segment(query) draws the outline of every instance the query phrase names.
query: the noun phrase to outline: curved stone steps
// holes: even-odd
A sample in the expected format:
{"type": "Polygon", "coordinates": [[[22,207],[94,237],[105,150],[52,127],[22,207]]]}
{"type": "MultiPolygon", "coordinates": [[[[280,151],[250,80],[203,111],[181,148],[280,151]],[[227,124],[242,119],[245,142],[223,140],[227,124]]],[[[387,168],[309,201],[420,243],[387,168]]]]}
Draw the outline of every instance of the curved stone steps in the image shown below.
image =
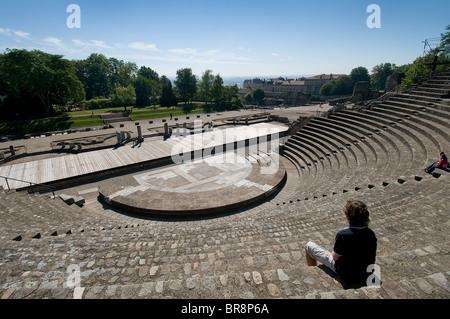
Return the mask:
{"type": "MultiPolygon", "coordinates": [[[[377,133],[372,135],[372,138],[379,139],[385,147],[387,157],[385,160],[387,166],[391,161],[388,155],[393,152],[392,149],[395,149],[401,153],[401,165],[397,165],[397,168],[389,174],[403,175],[405,171],[416,170],[423,167],[424,156],[420,156],[424,153],[426,154],[426,149],[423,143],[416,137],[417,133],[415,132],[411,132],[400,125],[390,126],[389,127],[379,122],[379,118],[375,116],[353,112],[343,112],[335,116],[338,118],[353,124],[352,125],[370,128],[370,127],[381,128],[377,133]]],[[[384,178],[384,176],[379,177],[384,178]]]]}
{"type": "MultiPolygon", "coordinates": [[[[311,141],[315,141],[317,145],[327,145],[330,152],[330,157],[335,157],[339,163],[339,171],[333,174],[339,175],[339,178],[343,178],[346,176],[341,172],[347,172],[347,166],[348,168],[351,162],[356,163],[356,156],[352,150],[350,150],[351,155],[347,156],[346,151],[346,146],[344,142],[337,138],[333,138],[333,136],[316,128],[312,127],[308,127],[300,132],[302,136],[311,141]],[[321,143],[318,142],[321,141],[321,143]]],[[[325,155],[328,157],[328,154],[325,155]]]]}
{"type": "Polygon", "coordinates": [[[285,154],[291,154],[293,159],[297,163],[300,168],[302,175],[301,181],[298,187],[299,190],[303,189],[312,183],[316,179],[318,167],[312,164],[312,158],[308,157],[307,153],[305,151],[301,151],[297,148],[295,146],[291,147],[287,146],[285,150],[285,154]]]}
{"type": "MultiPolygon", "coordinates": [[[[417,129],[421,128],[423,131],[427,132],[435,139],[434,143],[439,150],[447,149],[449,143],[450,135],[447,133],[450,126],[446,120],[440,120],[438,115],[419,114],[421,116],[415,116],[405,121],[405,125],[417,129]],[[414,124],[408,123],[413,122],[414,124]]],[[[396,110],[388,112],[394,115],[400,114],[401,110],[396,110]]]]}
{"type": "MultiPolygon", "coordinates": [[[[91,240],[98,246],[95,250],[98,257],[110,252],[111,242],[118,247],[113,251],[116,255],[114,263],[108,268],[105,263],[94,263],[89,269],[101,269],[100,273],[85,271],[83,282],[92,284],[87,286],[84,297],[92,296],[89,291],[96,292],[96,296],[103,296],[108,288],[110,292],[116,287],[124,286],[131,280],[138,288],[154,271],[155,283],[159,283],[158,294],[149,294],[153,296],[180,296],[189,290],[191,296],[202,296],[202,289],[214,287],[229,288],[230,296],[241,296],[235,291],[245,291],[247,295],[258,298],[279,290],[280,296],[289,297],[289,289],[282,289],[279,284],[292,285],[301,290],[309,289],[309,294],[324,296],[339,296],[340,284],[317,268],[304,267],[304,259],[299,241],[316,240],[324,244],[331,243],[334,237],[328,235],[342,226],[335,222],[342,217],[339,212],[328,214],[329,221],[324,224],[324,216],[311,217],[305,214],[291,227],[303,226],[303,232],[296,232],[286,229],[289,222],[279,222],[283,214],[274,211],[271,221],[276,224],[276,228],[265,220],[261,222],[267,227],[258,231],[256,225],[242,224],[237,228],[220,227],[217,223],[206,222],[191,229],[187,222],[182,236],[176,236],[168,231],[169,225],[147,228],[153,232],[149,233],[145,230],[121,230],[126,233],[119,237],[116,243],[108,238],[117,231],[106,231],[91,240]],[[141,257],[152,256],[161,260],[143,264],[149,268],[142,270],[141,257]],[[241,278],[239,286],[244,290],[238,290],[229,283],[232,278],[241,278]],[[185,257],[174,250],[190,248],[185,257]],[[123,270],[113,275],[116,268],[124,263],[123,270]],[[103,282],[103,289],[93,289],[103,282]],[[264,284],[264,289],[252,290],[264,284]],[[274,268],[269,266],[269,262],[277,264],[274,268]],[[139,272],[148,274],[140,278],[139,272]],[[321,227],[328,230],[323,235],[321,227]],[[320,285],[325,280],[328,286],[320,285]],[[103,244],[100,236],[106,239],[103,244]],[[158,249],[165,254],[156,253],[158,249]],[[141,251],[144,256],[138,256],[141,251]],[[221,263],[221,258],[227,261],[221,263]],[[225,243],[220,241],[228,239],[225,243]],[[223,256],[217,251],[222,251],[223,256]]],[[[392,277],[389,260],[399,256],[379,254],[382,268],[382,280],[390,281],[394,278],[401,281],[403,277],[392,277]]],[[[310,202],[309,212],[313,211],[311,207],[321,207],[324,212],[329,205],[324,199],[310,202]]],[[[64,242],[61,238],[48,247],[62,253],[67,249],[62,246],[57,246],[58,241],[64,242]]],[[[89,259],[82,264],[84,270],[89,263],[89,259]]],[[[299,297],[307,297],[303,294],[295,295],[299,297]]],[[[388,240],[393,244],[400,241],[388,240]]],[[[258,223],[258,219],[254,219],[253,223],[258,223]]],[[[396,218],[403,220],[403,215],[396,218]]],[[[397,185],[401,189],[405,185],[397,185]]],[[[236,220],[244,219],[237,216],[236,220]]],[[[383,238],[389,239],[389,234],[383,238]]],[[[219,294],[223,296],[223,289],[219,294]]]]}
{"type": "Polygon", "coordinates": [[[343,148],[346,149],[355,149],[354,153],[355,153],[357,161],[356,166],[363,166],[367,165],[369,160],[367,156],[368,151],[366,151],[365,145],[360,145],[359,139],[355,137],[353,133],[342,127],[337,125],[330,119],[320,119],[322,120],[313,123],[310,125],[316,125],[315,127],[324,130],[322,131],[332,132],[333,137],[340,137],[344,143],[343,148]]]}
{"type": "Polygon", "coordinates": [[[57,234],[62,234],[69,233],[73,230],[79,228],[83,229],[99,222],[110,225],[110,222],[89,216],[84,210],[75,205],[70,206],[65,203],[59,198],[51,199],[48,195],[34,196],[13,192],[1,194],[2,202],[7,202],[9,208],[5,209],[0,208],[3,223],[2,240],[6,240],[14,238],[22,237],[22,239],[40,238],[42,236],[57,236],[57,234]]]}
{"type": "MultiPolygon", "coordinates": [[[[427,154],[428,160],[422,165],[425,165],[432,160],[436,160],[436,156],[441,150],[446,149],[445,146],[448,143],[445,137],[447,134],[437,124],[434,126],[429,123],[427,124],[422,121],[423,125],[412,124],[408,120],[400,124],[409,127],[422,135],[432,143],[424,143],[428,146],[428,150],[427,154]],[[434,144],[434,151],[431,150],[433,147],[434,144]]],[[[389,115],[384,115],[385,118],[389,118],[389,115]]],[[[415,121],[412,117],[410,121],[415,121]]]]}
{"type": "MultiPolygon", "coordinates": [[[[406,145],[413,142],[415,138],[411,136],[418,136],[423,141],[419,144],[425,145],[427,150],[425,154],[418,155],[423,158],[424,158],[424,162],[421,163],[417,169],[421,169],[428,161],[427,159],[433,151],[429,146],[437,143],[436,139],[431,135],[425,131],[421,128],[416,126],[411,126],[405,121],[401,123],[390,126],[388,124],[393,122],[386,121],[381,117],[376,114],[372,113],[368,113],[360,114],[362,113],[353,112],[350,116],[361,121],[365,121],[369,120],[375,125],[385,132],[387,132],[392,135],[393,133],[396,137],[400,137],[400,142],[401,140],[410,152],[411,148],[406,145]],[[411,137],[410,142],[409,142],[404,138],[411,137]]],[[[406,158],[408,160],[407,163],[410,163],[410,159],[406,158]]]]}
{"type": "Polygon", "coordinates": [[[332,156],[327,156],[328,154],[326,151],[319,147],[317,147],[317,143],[314,142],[316,141],[311,141],[309,138],[305,137],[301,134],[292,137],[290,140],[292,143],[297,145],[300,147],[304,147],[309,150],[309,152],[313,154],[315,159],[314,161],[317,165],[318,162],[322,162],[322,165],[325,171],[327,169],[333,170],[333,163],[330,157],[332,156]]]}
{"type": "MultiPolygon", "coordinates": [[[[355,125],[339,116],[339,112],[331,117],[330,122],[337,126],[342,127],[341,131],[346,133],[354,138],[353,143],[360,145],[364,148],[364,155],[366,159],[366,162],[364,170],[364,177],[355,177],[352,181],[354,182],[362,178],[368,181],[372,180],[372,175],[380,175],[383,171],[388,170],[392,166],[388,166],[389,160],[389,151],[387,150],[385,145],[378,141],[377,135],[374,135],[371,130],[365,128],[360,125],[355,125]]],[[[339,187],[349,187],[344,185],[339,187]]],[[[338,182],[337,185],[341,185],[338,182]]]]}
{"type": "Polygon", "coordinates": [[[339,136],[345,144],[342,149],[348,150],[354,154],[355,154],[356,163],[352,166],[348,167],[351,169],[345,171],[345,177],[339,185],[338,188],[346,188],[351,187],[358,178],[362,178],[365,176],[368,165],[367,158],[367,153],[371,150],[363,144],[359,143],[355,136],[351,134],[348,130],[343,129],[333,123],[331,123],[326,126],[325,125],[321,126],[322,129],[327,131],[327,133],[335,137],[339,136]]]}
{"type": "Polygon", "coordinates": [[[299,153],[304,154],[309,161],[307,164],[308,166],[310,165],[316,167],[316,171],[315,175],[317,176],[322,174],[326,168],[324,162],[319,160],[321,156],[317,154],[317,150],[309,146],[305,141],[300,138],[292,138],[285,144],[287,147],[295,149],[299,153]],[[321,165],[316,165],[319,164],[321,165]]]}
{"type": "Polygon", "coordinates": [[[339,148],[333,143],[332,147],[326,143],[324,138],[318,137],[317,139],[315,133],[305,130],[300,134],[295,137],[298,142],[307,145],[321,153],[318,157],[320,161],[328,163],[327,169],[322,176],[320,181],[315,179],[314,183],[318,185],[324,183],[323,179],[329,180],[331,179],[338,183],[338,181],[344,178],[345,174],[341,172],[347,172],[346,159],[341,158],[343,153],[339,151],[338,152],[339,148]]]}
{"type": "Polygon", "coordinates": [[[331,163],[335,163],[334,167],[338,170],[344,169],[348,165],[348,161],[344,155],[341,160],[340,154],[341,153],[337,151],[338,149],[337,145],[332,142],[326,140],[321,137],[310,131],[305,130],[300,133],[306,139],[310,141],[308,142],[314,143],[316,148],[323,149],[324,155],[330,158],[331,163]]]}
{"type": "Polygon", "coordinates": [[[405,101],[403,100],[397,101],[392,99],[385,101],[378,106],[383,107],[389,109],[397,110],[406,115],[411,115],[415,112],[423,113],[426,116],[434,116],[435,121],[441,121],[440,119],[444,118],[445,119],[449,119],[450,115],[448,111],[442,110],[435,104],[429,105],[429,103],[423,103],[427,105],[416,105],[409,100],[405,101]]]}
{"type": "Polygon", "coordinates": [[[302,156],[295,151],[288,148],[284,152],[284,156],[290,160],[297,168],[300,175],[299,177],[300,181],[296,188],[301,190],[304,186],[304,185],[308,185],[311,181],[315,179],[314,175],[310,173],[310,170],[314,169],[316,169],[311,166],[308,166],[302,156]]]}
{"type": "MultiPolygon", "coordinates": [[[[433,114],[429,114],[425,109],[419,116],[412,116],[409,120],[416,122],[418,127],[424,127],[434,131],[439,136],[443,136],[446,141],[448,138],[448,133],[444,132],[449,126],[448,121],[444,120],[441,120],[442,116],[433,114]]],[[[373,108],[374,110],[391,116],[400,118],[405,116],[405,112],[404,109],[390,106],[384,106],[384,104],[382,108],[381,106],[373,108]]]]}
{"type": "Polygon", "coordinates": [[[296,136],[296,138],[292,138],[291,142],[296,149],[308,152],[311,156],[312,161],[312,165],[318,167],[314,184],[319,184],[323,183],[324,176],[329,176],[333,170],[332,162],[325,152],[315,146],[315,144],[301,136],[296,136]]]}

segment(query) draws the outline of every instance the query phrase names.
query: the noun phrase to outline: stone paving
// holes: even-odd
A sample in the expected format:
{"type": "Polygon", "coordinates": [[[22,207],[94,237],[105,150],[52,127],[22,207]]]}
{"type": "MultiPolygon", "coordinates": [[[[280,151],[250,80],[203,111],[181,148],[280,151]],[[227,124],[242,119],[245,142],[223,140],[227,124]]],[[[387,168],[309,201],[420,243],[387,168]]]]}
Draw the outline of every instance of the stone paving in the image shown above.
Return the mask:
{"type": "Polygon", "coordinates": [[[243,208],[262,201],[283,186],[286,174],[283,164],[279,162],[279,157],[277,153],[268,154],[260,152],[250,154],[245,158],[233,152],[229,152],[198,159],[182,164],[176,164],[157,169],[143,171],[137,173],[130,178],[130,173],[122,178],[116,178],[98,183],[99,193],[103,200],[108,204],[126,211],[150,216],[189,218],[214,214],[226,213],[234,208],[243,208]]]}
{"type": "MultiPolygon", "coordinates": [[[[281,159],[287,173],[286,185],[278,194],[259,205],[214,218],[171,220],[137,216],[121,212],[99,202],[96,180],[59,191],[82,193],[86,199],[85,207],[69,206],[58,199],[49,199],[49,195],[31,196],[25,193],[4,191],[0,193],[1,232],[0,245],[0,297],[4,299],[27,298],[37,299],[108,298],[133,299],[149,298],[166,299],[309,299],[448,299],[450,295],[449,227],[447,186],[450,176],[447,171],[437,169],[433,175],[423,173],[423,167],[450,146],[449,134],[450,100],[417,90],[396,97],[366,112],[344,111],[327,118],[314,120],[290,139],[281,159]],[[303,247],[309,239],[331,250],[336,232],[346,227],[343,208],[347,199],[360,199],[367,203],[371,212],[371,227],[378,236],[377,264],[379,279],[363,287],[349,286],[322,266],[307,267],[303,247]]],[[[450,85],[450,75],[445,74],[438,79],[450,85]]]]}

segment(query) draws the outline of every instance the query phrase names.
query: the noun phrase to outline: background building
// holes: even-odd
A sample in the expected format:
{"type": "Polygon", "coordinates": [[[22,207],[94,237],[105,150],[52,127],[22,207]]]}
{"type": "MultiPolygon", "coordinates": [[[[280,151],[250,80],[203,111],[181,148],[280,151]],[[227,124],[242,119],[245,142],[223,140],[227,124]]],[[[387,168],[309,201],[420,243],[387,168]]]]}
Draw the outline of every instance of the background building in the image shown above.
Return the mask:
{"type": "Polygon", "coordinates": [[[252,90],[259,88],[261,88],[268,92],[294,92],[309,93],[313,95],[319,95],[320,89],[324,84],[332,80],[336,80],[343,75],[337,74],[336,75],[332,74],[327,75],[325,74],[320,74],[309,78],[287,79],[281,77],[272,79],[262,80],[258,78],[253,79],[244,81],[243,86],[244,89],[249,88],[252,90]]]}

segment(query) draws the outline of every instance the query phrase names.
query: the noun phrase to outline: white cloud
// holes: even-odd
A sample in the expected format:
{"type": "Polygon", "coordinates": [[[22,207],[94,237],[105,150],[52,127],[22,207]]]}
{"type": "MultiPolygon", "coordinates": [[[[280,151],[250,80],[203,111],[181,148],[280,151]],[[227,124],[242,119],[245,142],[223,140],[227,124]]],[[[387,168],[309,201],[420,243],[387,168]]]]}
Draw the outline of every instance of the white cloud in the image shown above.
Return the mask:
{"type": "Polygon", "coordinates": [[[43,39],[44,42],[57,46],[63,46],[62,40],[61,40],[57,38],[51,37],[50,37],[43,39]]]}
{"type": "Polygon", "coordinates": [[[16,31],[13,31],[15,32],[13,33],[21,38],[28,39],[29,41],[30,37],[30,33],[24,32],[20,30],[16,31]]]}
{"type": "Polygon", "coordinates": [[[130,48],[143,51],[161,52],[163,51],[159,49],[153,44],[146,44],[142,42],[134,42],[129,45],[130,48]]]}
{"type": "Polygon", "coordinates": [[[95,47],[104,48],[111,48],[110,46],[106,45],[107,44],[103,41],[93,40],[90,41],[94,44],[95,47]]]}
{"type": "Polygon", "coordinates": [[[103,48],[110,49],[111,47],[107,45],[104,41],[94,40],[92,40],[88,42],[82,41],[77,39],[73,39],[72,41],[76,46],[92,48],[103,48]]]}
{"type": "Polygon", "coordinates": [[[31,40],[30,35],[32,34],[19,30],[14,30],[7,28],[6,29],[0,28],[0,34],[7,36],[16,40],[24,39],[29,40],[31,40]]]}
{"type": "Polygon", "coordinates": [[[181,49],[171,49],[168,51],[175,54],[184,55],[198,55],[197,49],[189,48],[185,48],[181,49]]]}
{"type": "Polygon", "coordinates": [[[219,52],[219,50],[210,50],[208,51],[207,51],[203,54],[206,55],[213,55],[219,52]]]}
{"type": "Polygon", "coordinates": [[[178,49],[175,49],[167,50],[171,53],[179,55],[198,56],[212,56],[217,54],[218,52],[219,54],[219,50],[212,49],[204,52],[200,52],[196,49],[192,48],[182,48],[178,49]]]}
{"type": "Polygon", "coordinates": [[[251,52],[251,49],[245,48],[241,46],[237,47],[237,50],[242,51],[249,52],[247,53],[251,52]]]}
{"type": "Polygon", "coordinates": [[[72,41],[75,45],[80,46],[89,46],[89,44],[80,40],[76,39],[73,39],[72,41]]]}
{"type": "MultiPolygon", "coordinates": [[[[66,52],[70,51],[68,47],[64,44],[62,40],[54,37],[48,37],[42,40],[46,43],[45,44],[52,46],[58,50],[66,52]]],[[[45,49],[44,50],[45,52],[45,49]]]]}

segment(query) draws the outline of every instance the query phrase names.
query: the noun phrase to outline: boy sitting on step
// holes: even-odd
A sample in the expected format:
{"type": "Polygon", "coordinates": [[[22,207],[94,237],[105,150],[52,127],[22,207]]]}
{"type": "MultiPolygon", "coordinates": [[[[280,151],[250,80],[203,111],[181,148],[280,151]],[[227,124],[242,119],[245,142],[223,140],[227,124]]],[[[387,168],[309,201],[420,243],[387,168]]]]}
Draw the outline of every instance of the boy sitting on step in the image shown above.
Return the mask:
{"type": "Polygon", "coordinates": [[[363,202],[351,200],[347,202],[344,212],[349,223],[349,228],[339,231],[336,236],[335,241],[334,248],[331,253],[316,244],[312,242],[308,242],[305,247],[306,253],[306,258],[308,266],[317,266],[318,260],[329,268],[345,281],[355,283],[367,283],[369,276],[374,268],[370,266],[375,264],[377,245],[377,239],[375,234],[368,226],[370,221],[368,208],[363,202]]]}

